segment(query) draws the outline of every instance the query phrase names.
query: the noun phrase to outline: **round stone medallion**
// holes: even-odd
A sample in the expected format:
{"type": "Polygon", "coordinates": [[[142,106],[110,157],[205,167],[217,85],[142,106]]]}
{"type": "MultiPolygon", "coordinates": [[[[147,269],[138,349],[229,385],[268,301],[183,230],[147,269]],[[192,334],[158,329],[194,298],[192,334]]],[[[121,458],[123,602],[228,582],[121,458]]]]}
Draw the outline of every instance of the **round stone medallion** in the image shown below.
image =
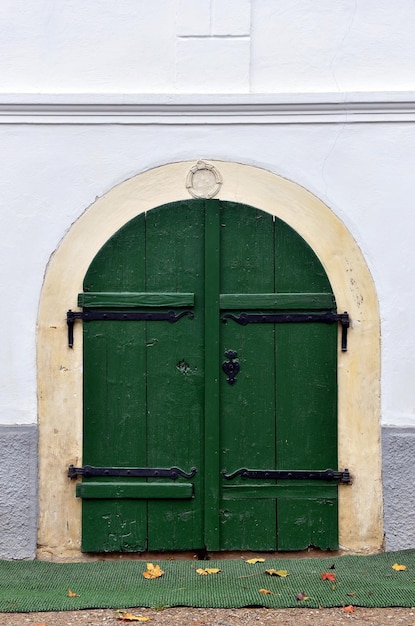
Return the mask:
{"type": "Polygon", "coordinates": [[[198,161],[195,166],[190,169],[186,181],[186,187],[191,195],[196,198],[212,198],[218,193],[222,184],[222,179],[217,169],[212,165],[207,164],[203,161],[198,161]]]}

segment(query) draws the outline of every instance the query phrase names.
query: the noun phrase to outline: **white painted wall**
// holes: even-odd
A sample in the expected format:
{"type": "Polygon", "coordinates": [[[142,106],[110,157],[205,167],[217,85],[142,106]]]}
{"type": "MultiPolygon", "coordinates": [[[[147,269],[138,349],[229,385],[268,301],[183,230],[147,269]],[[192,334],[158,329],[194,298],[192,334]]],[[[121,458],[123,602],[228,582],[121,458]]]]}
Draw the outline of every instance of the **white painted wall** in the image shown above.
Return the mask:
{"type": "Polygon", "coordinates": [[[414,87],[414,72],[415,44],[413,36],[415,21],[415,4],[409,0],[396,0],[392,3],[387,0],[292,0],[253,0],[252,27],[252,64],[251,87],[254,92],[269,91],[305,92],[310,91],[357,91],[408,90],[414,87]]]}
{"type": "MultiPolygon", "coordinates": [[[[415,250],[413,243],[413,214],[415,147],[415,124],[388,124],[331,125],[225,126],[48,126],[2,127],[1,144],[8,159],[3,162],[1,181],[3,249],[5,253],[0,269],[3,292],[14,313],[4,315],[0,330],[0,340],[4,357],[0,362],[1,393],[0,398],[1,419],[3,423],[29,423],[35,421],[36,409],[35,373],[35,328],[38,302],[44,270],[49,256],[72,223],[95,198],[126,178],[160,163],[204,157],[249,163],[263,167],[298,182],[326,202],[346,224],[364,253],[378,289],[383,325],[383,423],[414,424],[415,387],[412,383],[415,358],[415,344],[412,340],[412,310],[415,305],[415,250]]],[[[68,294],[68,309],[76,304],[74,294],[68,294]]]]}
{"type": "Polygon", "coordinates": [[[410,0],[300,0],[87,0],[2,0],[0,16],[0,92],[66,93],[70,92],[133,93],[298,92],[411,90],[415,84],[414,62],[415,54],[415,3],[410,0]]]}
{"type": "MultiPolygon", "coordinates": [[[[383,371],[383,424],[415,425],[413,310],[415,306],[415,260],[413,202],[415,194],[415,122],[310,124],[105,124],[43,123],[39,115],[26,124],[9,124],[6,110],[0,121],[0,143],[3,157],[0,172],[2,255],[0,274],[3,302],[0,330],[0,424],[36,422],[35,331],[39,296],[47,260],[69,227],[94,200],[117,183],[158,164],[198,158],[231,160],[263,167],[299,183],[324,200],[347,225],[365,255],[378,289],[382,319],[383,371]]],[[[22,93],[79,94],[116,94],[121,102],[129,94],[159,92],[172,101],[177,93],[256,93],[320,92],[324,104],[326,91],[342,91],[347,102],[350,92],[415,90],[415,3],[411,0],[318,0],[152,0],[87,0],[3,0],[0,16],[0,92],[4,103],[13,103],[22,93]]],[[[73,294],[68,295],[68,308],[76,305],[73,294]]]]}

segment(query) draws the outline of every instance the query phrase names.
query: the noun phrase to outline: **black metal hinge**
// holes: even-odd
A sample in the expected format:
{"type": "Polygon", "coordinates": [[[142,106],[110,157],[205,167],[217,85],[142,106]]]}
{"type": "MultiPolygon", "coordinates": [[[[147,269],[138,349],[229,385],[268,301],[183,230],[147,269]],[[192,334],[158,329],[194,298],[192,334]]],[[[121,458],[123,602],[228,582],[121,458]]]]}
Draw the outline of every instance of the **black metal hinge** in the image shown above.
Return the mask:
{"type": "Polygon", "coordinates": [[[68,337],[68,347],[73,348],[73,328],[75,320],[82,320],[83,322],[98,321],[166,321],[173,324],[185,316],[191,318],[195,317],[193,311],[188,310],[176,312],[172,310],[159,312],[116,311],[106,311],[90,309],[85,309],[81,311],[74,312],[70,309],[67,313],[68,337]]]}
{"type": "Polygon", "coordinates": [[[341,347],[342,351],[347,351],[347,330],[350,325],[350,319],[347,312],[340,314],[328,312],[322,313],[292,313],[288,314],[278,313],[256,314],[242,313],[237,316],[231,313],[225,313],[222,317],[222,321],[226,322],[229,318],[242,326],[252,323],[305,323],[316,322],[328,324],[341,323],[342,331],[341,347]]]}
{"type": "Polygon", "coordinates": [[[314,471],[315,470],[251,470],[246,468],[242,468],[228,474],[223,469],[222,476],[227,480],[231,480],[239,476],[243,478],[259,480],[274,479],[314,480],[320,480],[333,481],[342,484],[351,484],[351,476],[348,469],[341,471],[337,471],[330,469],[314,471]]]}
{"type": "Polygon", "coordinates": [[[102,476],[125,477],[156,478],[171,478],[173,481],[180,477],[189,479],[194,477],[198,470],[194,466],[189,473],[177,467],[165,468],[131,468],[97,467],[88,465],[78,468],[71,464],[68,468],[68,477],[74,479],[81,475],[86,478],[102,476]]]}

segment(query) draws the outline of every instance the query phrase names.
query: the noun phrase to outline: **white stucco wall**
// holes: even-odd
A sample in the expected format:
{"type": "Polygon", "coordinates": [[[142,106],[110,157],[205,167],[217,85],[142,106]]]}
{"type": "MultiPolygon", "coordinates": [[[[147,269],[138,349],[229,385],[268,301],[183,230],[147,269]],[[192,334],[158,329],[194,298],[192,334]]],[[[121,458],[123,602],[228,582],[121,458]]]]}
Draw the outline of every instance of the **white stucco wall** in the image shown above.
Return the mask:
{"type": "MultiPolygon", "coordinates": [[[[36,420],[35,356],[35,330],[38,302],[44,271],[49,257],[68,228],[93,201],[117,183],[155,165],[171,161],[211,158],[254,164],[282,175],[304,186],[326,203],[346,225],[363,251],[377,287],[382,320],[383,372],[383,423],[414,425],[415,389],[411,383],[415,350],[415,344],[411,342],[412,308],[415,303],[415,285],[411,279],[415,268],[415,252],[411,225],[413,218],[413,168],[415,160],[415,125],[392,124],[330,125],[294,125],[180,126],[25,126],[1,127],[1,144],[8,158],[2,165],[1,195],[3,207],[3,249],[6,253],[0,268],[2,285],[13,312],[0,327],[0,340],[5,357],[0,362],[0,378],[2,382],[0,401],[2,423],[30,423],[36,420]]],[[[68,309],[77,304],[68,300],[68,309]]]]}
{"type": "Polygon", "coordinates": [[[22,92],[47,93],[88,92],[115,93],[162,93],[297,92],[410,90],[414,88],[414,61],[415,44],[413,33],[415,6],[412,0],[330,0],[203,0],[119,0],[115,2],[108,0],[2,0],[0,27],[1,91],[5,93],[22,92]]]}
{"type": "Polygon", "coordinates": [[[157,165],[181,160],[214,159],[234,161],[262,167],[299,183],[323,200],[343,221],[361,247],[377,287],[382,321],[382,424],[415,426],[415,387],[412,382],[415,344],[412,340],[412,309],[415,305],[413,225],[415,146],[415,118],[384,121],[381,115],[355,124],[350,116],[334,123],[260,123],[252,117],[240,123],[215,124],[213,119],[187,124],[184,113],[176,123],[99,123],[63,117],[51,124],[49,116],[35,112],[19,124],[11,106],[18,100],[31,103],[31,94],[62,94],[63,101],[92,101],[88,94],[103,94],[103,103],[115,95],[120,103],[133,94],[167,94],[166,101],[175,102],[175,94],[234,93],[232,102],[237,106],[239,94],[321,93],[322,110],[330,92],[342,92],[337,100],[347,102],[352,92],[388,92],[390,102],[396,90],[415,90],[415,3],[410,0],[321,0],[317,3],[306,0],[164,0],[121,0],[115,3],[108,0],[3,0],[0,16],[0,143],[3,155],[0,177],[2,256],[0,275],[4,301],[0,338],[3,357],[0,361],[0,424],[28,424],[36,422],[35,331],[40,290],[47,261],[69,227],[93,201],[121,181],[157,165]]]}

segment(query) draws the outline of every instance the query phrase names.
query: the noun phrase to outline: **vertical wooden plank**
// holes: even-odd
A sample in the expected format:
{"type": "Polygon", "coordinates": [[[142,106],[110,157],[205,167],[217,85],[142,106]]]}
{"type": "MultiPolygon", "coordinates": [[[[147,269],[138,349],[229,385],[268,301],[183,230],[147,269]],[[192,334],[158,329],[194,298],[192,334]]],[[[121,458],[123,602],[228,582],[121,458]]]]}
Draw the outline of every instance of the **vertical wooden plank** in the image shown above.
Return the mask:
{"type": "MultiPolygon", "coordinates": [[[[314,323],[276,325],[276,360],[277,374],[276,395],[277,417],[277,469],[316,469],[337,468],[337,327],[314,323]]],[[[316,500],[309,498],[282,501],[278,503],[278,550],[300,550],[312,545],[325,549],[338,547],[338,518],[336,490],[333,497],[333,485],[327,485],[327,498],[316,500]]],[[[277,219],[276,224],[276,290],[283,293],[296,292],[330,292],[331,288],[323,267],[314,253],[302,238],[286,224],[277,219]]],[[[279,481],[279,485],[289,484],[289,481],[279,481]]]]}
{"type": "MultiPolygon", "coordinates": [[[[277,370],[280,374],[277,379],[278,434],[277,443],[278,469],[316,469],[337,468],[337,427],[336,362],[337,331],[336,327],[314,324],[301,325],[281,325],[277,330],[277,370]],[[291,372],[286,377],[280,372],[291,372]]],[[[333,487],[327,484],[327,499],[317,501],[309,497],[295,502],[282,502],[278,504],[278,546],[280,550],[301,550],[313,545],[322,549],[338,549],[337,529],[338,525],[337,496],[333,501],[333,487]]],[[[281,486],[288,481],[280,481],[281,486]]]]}
{"type": "Polygon", "coordinates": [[[142,435],[137,434],[146,426],[143,420],[145,416],[145,377],[143,368],[145,354],[139,338],[144,336],[143,332],[137,334],[137,326],[132,322],[92,322],[84,325],[86,346],[85,365],[85,409],[87,418],[84,431],[84,463],[93,465],[128,466],[145,460],[145,449],[142,443],[142,435]],[[141,389],[141,393],[137,393],[137,389],[141,389]]]}
{"type": "MultiPolygon", "coordinates": [[[[84,322],[84,403],[83,464],[102,466],[125,466],[138,467],[146,464],[145,430],[146,426],[145,334],[145,327],[133,322],[107,322],[84,322]]],[[[100,499],[96,500],[82,500],[82,551],[138,551],[147,549],[147,511],[145,501],[117,501],[100,499]]],[[[141,216],[131,222],[105,244],[92,263],[85,278],[84,286],[87,291],[91,287],[96,291],[123,291],[144,289],[144,220],[141,216]]],[[[94,480],[106,483],[112,479],[102,477],[94,480]]]]}
{"type": "MultiPolygon", "coordinates": [[[[194,498],[190,500],[148,500],[148,550],[183,550],[203,548],[203,464],[202,451],[204,362],[203,357],[203,336],[204,208],[203,202],[190,200],[152,209],[146,216],[146,291],[191,292],[195,294],[195,319],[183,318],[173,325],[167,322],[148,322],[146,340],[147,362],[147,462],[150,467],[164,467],[177,466],[188,472],[194,465],[198,472],[191,481],[194,485],[194,498]]],[[[179,478],[176,482],[190,482],[186,479],[179,478]]],[[[167,479],[158,482],[172,482],[167,479]]]]}
{"type": "Polygon", "coordinates": [[[207,549],[213,551],[220,549],[219,536],[219,498],[220,476],[219,439],[219,364],[220,360],[219,343],[219,331],[220,321],[219,317],[220,241],[220,203],[216,200],[210,200],[206,202],[205,215],[205,428],[204,432],[205,444],[205,541],[207,549]]]}
{"type": "MultiPolygon", "coordinates": [[[[237,351],[240,368],[236,383],[231,387],[226,381],[226,376],[221,372],[221,468],[231,472],[239,468],[271,469],[275,467],[275,397],[274,326],[267,324],[251,324],[244,327],[231,321],[221,326],[221,361],[226,359],[224,353],[229,349],[237,351]]],[[[223,207],[221,215],[221,293],[272,293],[274,288],[274,237],[272,216],[248,206],[226,203],[223,207]]],[[[241,500],[226,500],[221,502],[221,549],[272,550],[276,548],[276,499],[241,500]]],[[[243,482],[241,478],[232,480],[232,485],[243,482]]],[[[236,314],[242,311],[232,311],[236,314]]]]}
{"type": "Polygon", "coordinates": [[[277,387],[278,425],[278,463],[280,469],[316,469],[337,468],[337,423],[336,380],[336,327],[311,323],[310,324],[280,325],[277,329],[277,368],[280,375],[277,387]]]}

